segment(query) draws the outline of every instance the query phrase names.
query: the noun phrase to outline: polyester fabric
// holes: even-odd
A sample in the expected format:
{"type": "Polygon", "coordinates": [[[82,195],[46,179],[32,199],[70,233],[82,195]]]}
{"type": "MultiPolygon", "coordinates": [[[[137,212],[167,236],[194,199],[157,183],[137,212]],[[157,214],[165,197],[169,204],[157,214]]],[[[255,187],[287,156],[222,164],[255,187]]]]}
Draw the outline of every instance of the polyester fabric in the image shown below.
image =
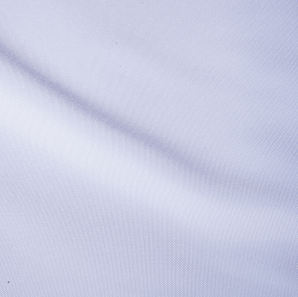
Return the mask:
{"type": "Polygon", "coordinates": [[[145,297],[158,296],[182,297],[262,296],[279,297],[298,296],[298,51],[298,9],[296,1],[210,1],[72,0],[0,0],[0,295],[5,297],[26,296],[34,297],[71,296],[145,297]]]}

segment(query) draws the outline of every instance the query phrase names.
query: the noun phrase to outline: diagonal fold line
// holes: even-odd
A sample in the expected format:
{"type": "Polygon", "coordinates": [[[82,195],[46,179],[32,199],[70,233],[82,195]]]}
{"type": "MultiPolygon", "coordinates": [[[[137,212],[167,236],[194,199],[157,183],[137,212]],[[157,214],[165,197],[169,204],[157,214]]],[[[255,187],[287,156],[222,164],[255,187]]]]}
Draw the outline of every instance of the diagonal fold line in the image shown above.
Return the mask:
{"type": "Polygon", "coordinates": [[[276,196],[289,197],[293,196],[294,189],[286,188],[282,185],[270,183],[263,184],[258,181],[230,173],[227,174],[225,169],[217,166],[216,170],[210,169],[207,163],[195,161],[188,157],[177,149],[166,143],[157,137],[128,123],[120,118],[115,116],[96,105],[76,94],[71,90],[60,83],[43,74],[21,58],[18,54],[7,46],[4,42],[0,40],[0,57],[29,77],[49,92],[56,94],[59,98],[72,107],[85,114],[100,124],[104,124],[130,138],[160,154],[168,160],[173,161],[181,170],[186,171],[198,182],[203,181],[207,181],[210,185],[223,190],[232,190],[238,192],[250,192],[258,195],[269,196],[275,195],[276,196]]]}

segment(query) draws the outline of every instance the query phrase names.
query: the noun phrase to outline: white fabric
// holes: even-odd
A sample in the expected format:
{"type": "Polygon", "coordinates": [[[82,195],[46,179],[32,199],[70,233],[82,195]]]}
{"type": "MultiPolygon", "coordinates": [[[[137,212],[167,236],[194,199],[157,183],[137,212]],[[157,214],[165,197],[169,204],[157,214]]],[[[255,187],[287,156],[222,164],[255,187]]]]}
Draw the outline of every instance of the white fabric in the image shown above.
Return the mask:
{"type": "Polygon", "coordinates": [[[298,161],[298,68],[297,57],[298,39],[297,3],[293,1],[140,1],[136,0],[114,1],[0,0],[0,296],[141,296],[298,296],[298,161]]]}

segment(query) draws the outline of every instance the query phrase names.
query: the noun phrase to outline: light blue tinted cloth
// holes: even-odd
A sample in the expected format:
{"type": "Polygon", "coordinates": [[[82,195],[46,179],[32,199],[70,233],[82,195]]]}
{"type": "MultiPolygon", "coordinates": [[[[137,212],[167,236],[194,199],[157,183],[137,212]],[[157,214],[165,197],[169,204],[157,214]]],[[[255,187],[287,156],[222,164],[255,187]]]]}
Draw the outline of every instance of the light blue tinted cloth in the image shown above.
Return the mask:
{"type": "Polygon", "coordinates": [[[297,3],[289,1],[113,1],[1,0],[0,8],[0,296],[112,296],[172,296],[246,296],[298,296],[298,150],[297,3]]]}

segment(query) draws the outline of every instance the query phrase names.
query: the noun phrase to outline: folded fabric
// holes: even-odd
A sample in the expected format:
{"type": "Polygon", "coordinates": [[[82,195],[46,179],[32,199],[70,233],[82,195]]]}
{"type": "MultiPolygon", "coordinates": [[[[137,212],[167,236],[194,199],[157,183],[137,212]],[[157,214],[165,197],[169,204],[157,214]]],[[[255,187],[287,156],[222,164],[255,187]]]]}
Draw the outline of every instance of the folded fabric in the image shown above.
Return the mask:
{"type": "Polygon", "coordinates": [[[144,2],[135,0],[115,1],[70,1],[2,0],[0,12],[0,296],[7,296],[223,296],[298,296],[298,290],[298,190],[297,133],[298,129],[297,24],[296,5],[291,2],[218,1],[144,2]]]}

